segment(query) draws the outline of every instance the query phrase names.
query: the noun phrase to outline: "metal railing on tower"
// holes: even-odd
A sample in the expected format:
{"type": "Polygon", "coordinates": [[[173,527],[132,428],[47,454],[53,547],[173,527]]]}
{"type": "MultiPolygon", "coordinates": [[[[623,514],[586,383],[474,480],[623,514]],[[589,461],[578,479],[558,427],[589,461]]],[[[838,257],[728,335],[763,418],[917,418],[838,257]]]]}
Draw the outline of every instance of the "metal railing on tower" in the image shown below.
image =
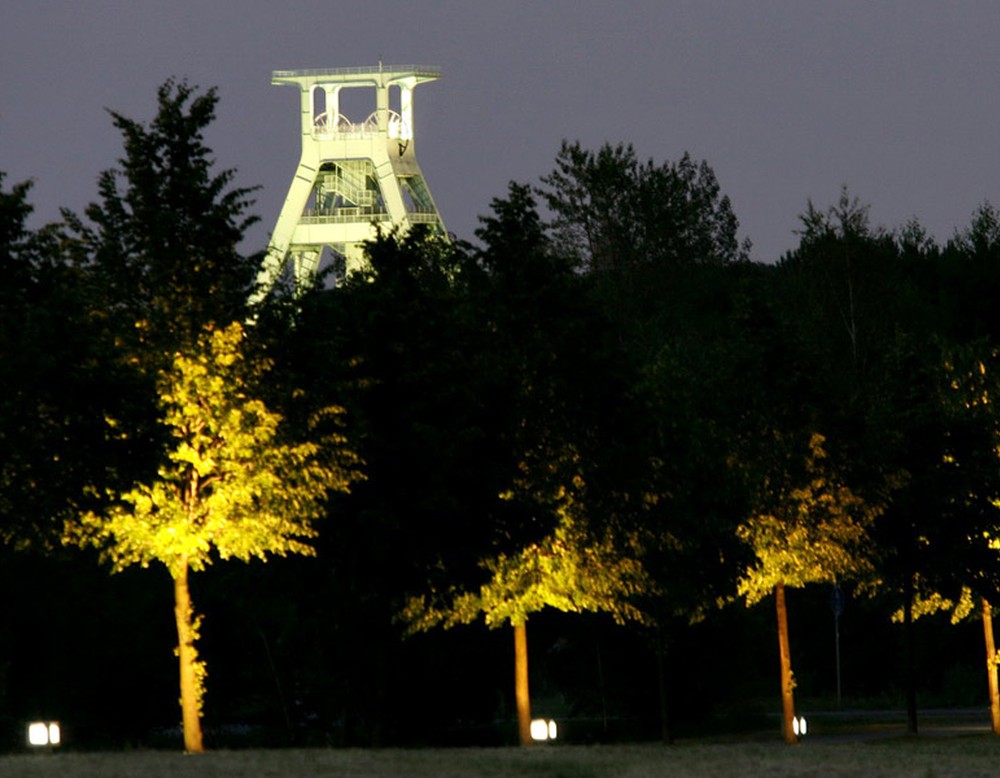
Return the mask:
{"type": "Polygon", "coordinates": [[[363,244],[374,237],[378,228],[408,230],[414,223],[426,224],[445,236],[445,227],[415,157],[413,94],[416,85],[440,78],[440,69],[426,66],[383,66],[324,69],[278,70],[272,73],[272,84],[298,86],[300,93],[302,155],[273,231],[260,272],[254,302],[262,301],[283,275],[290,272],[297,291],[313,283],[321,261],[328,251],[341,259],[345,273],[363,267],[363,244]],[[357,117],[346,117],[341,110],[343,90],[365,90],[374,97],[373,110],[357,117]]]}

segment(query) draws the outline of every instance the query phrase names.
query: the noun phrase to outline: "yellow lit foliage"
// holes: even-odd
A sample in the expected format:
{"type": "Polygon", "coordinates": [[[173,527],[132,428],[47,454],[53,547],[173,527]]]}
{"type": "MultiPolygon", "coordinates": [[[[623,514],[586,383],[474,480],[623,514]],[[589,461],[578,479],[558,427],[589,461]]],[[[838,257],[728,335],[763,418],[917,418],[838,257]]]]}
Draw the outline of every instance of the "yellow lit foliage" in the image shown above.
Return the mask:
{"type": "MultiPolygon", "coordinates": [[[[964,374],[959,374],[951,360],[947,360],[945,364],[946,371],[951,375],[950,388],[963,396],[963,402],[966,408],[985,407],[991,403],[991,390],[996,389],[991,384],[991,379],[988,373],[986,364],[981,360],[975,360],[975,364],[964,374]]],[[[998,356],[998,351],[994,349],[989,352],[989,359],[994,362],[998,356]]]]}
{"type": "MultiPolygon", "coordinates": [[[[249,366],[242,353],[242,326],[235,323],[226,328],[206,331],[195,354],[175,354],[171,367],[160,374],[158,384],[163,421],[173,441],[156,479],[111,497],[112,505],[102,514],[88,512],[65,526],[64,543],[100,547],[116,571],[135,564],[145,567],[159,561],[176,577],[182,566],[199,571],[211,562],[213,552],[223,559],[266,559],[269,554],[314,554],[310,541],[317,535],[313,522],[322,515],[324,498],[329,491],[346,491],[357,476],[354,456],[346,450],[344,438],[334,433],[308,442],[283,443],[278,436],[283,418],[250,394],[252,383],[268,365],[249,366]]],[[[341,409],[329,408],[324,416],[335,417],[341,409]]]]}
{"type": "MultiPolygon", "coordinates": [[[[536,503],[547,505],[556,519],[553,531],[538,542],[529,544],[514,554],[501,553],[479,563],[489,578],[474,592],[450,591],[443,602],[423,596],[410,598],[401,616],[412,632],[424,631],[435,626],[449,627],[474,621],[482,613],[487,625],[494,628],[508,623],[515,626],[525,623],[530,614],[549,606],[565,612],[607,612],[619,623],[631,620],[644,622],[648,619],[633,603],[633,597],[650,589],[650,580],[639,558],[638,544],[633,537],[618,543],[610,529],[596,536],[589,529],[582,500],[585,489],[583,479],[577,475],[543,494],[534,489],[536,503]]],[[[519,479],[517,492],[520,497],[531,491],[525,479],[519,479]]],[[[515,499],[513,491],[500,496],[504,499],[515,499]]]]}
{"type": "MultiPolygon", "coordinates": [[[[962,415],[971,418],[988,433],[993,456],[1000,460],[1000,416],[997,412],[996,398],[1000,393],[1000,383],[997,379],[1000,353],[997,349],[976,344],[965,349],[958,349],[945,359],[945,370],[952,393],[952,405],[962,405],[962,415]]],[[[993,628],[993,608],[990,599],[995,596],[995,586],[987,582],[986,595],[980,594],[981,613],[987,657],[988,681],[992,732],[1000,736],[1000,691],[997,680],[997,667],[1000,662],[1000,652],[996,652],[993,628]]],[[[964,587],[958,604],[952,606],[952,623],[957,622],[973,611],[973,598],[969,587],[964,587]]],[[[995,508],[1000,508],[1000,499],[993,495],[994,490],[989,486],[991,475],[987,473],[981,488],[985,494],[980,495],[970,492],[966,498],[973,502],[986,501],[995,508]]],[[[981,539],[969,536],[969,542],[985,542],[991,550],[1000,550],[1000,538],[996,526],[982,531],[981,539]]],[[[942,461],[956,467],[964,466],[956,456],[946,454],[942,461]]],[[[982,571],[985,575],[974,573],[971,577],[991,579],[989,571],[982,571]]]]}
{"type": "MultiPolygon", "coordinates": [[[[951,624],[956,624],[968,617],[973,611],[975,603],[971,590],[967,587],[963,587],[957,601],[948,598],[935,591],[924,593],[921,589],[921,581],[919,575],[915,579],[917,590],[913,597],[911,607],[911,618],[916,619],[943,611],[950,611],[951,624]]],[[[904,610],[901,606],[891,614],[891,621],[895,623],[902,623],[905,617],[904,610]]]]}
{"type": "MultiPolygon", "coordinates": [[[[206,329],[192,353],[175,353],[171,365],[158,374],[159,403],[171,443],[155,479],[109,497],[110,505],[103,513],[89,512],[66,524],[62,541],[67,544],[99,547],[116,572],[132,565],[164,564],[174,581],[183,728],[186,751],[203,751],[200,721],[206,668],[197,651],[201,618],[193,611],[188,584],[189,570],[203,570],[217,554],[221,559],[266,560],[270,554],[315,554],[310,542],[317,533],[312,523],[323,514],[324,499],[329,491],[346,491],[358,474],[354,468],[357,461],[341,435],[330,433],[305,442],[284,442],[280,436],[282,417],[253,395],[253,385],[271,365],[263,361],[253,365],[243,356],[243,328],[237,322],[224,329],[206,329]]],[[[335,422],[340,409],[328,408],[316,422],[335,422]]]]}
{"type": "MultiPolygon", "coordinates": [[[[1000,390],[996,375],[996,368],[1000,355],[997,349],[990,349],[984,359],[970,358],[961,359],[962,355],[957,355],[964,364],[961,368],[952,358],[945,361],[945,370],[949,377],[949,385],[957,401],[967,413],[971,414],[990,431],[993,437],[993,452],[1000,460],[1000,414],[997,413],[995,399],[1000,390]]],[[[944,461],[951,464],[959,465],[951,455],[945,455],[944,461]]],[[[990,500],[994,506],[1000,508],[1000,499],[990,500]]],[[[991,541],[991,547],[996,548],[996,543],[991,541]]]]}
{"type": "Polygon", "coordinates": [[[806,464],[806,479],[804,484],[789,489],[771,488],[764,490],[759,512],[737,528],[737,534],[754,552],[756,560],[738,581],[738,593],[745,598],[748,605],[755,603],[774,591],[775,586],[801,587],[809,583],[834,582],[838,576],[865,573],[871,568],[864,551],[869,544],[867,528],[881,510],[868,504],[836,479],[824,466],[824,437],[816,432],[811,436],[806,464]]]}
{"type": "MultiPolygon", "coordinates": [[[[991,347],[987,352],[971,349],[965,352],[958,351],[945,359],[944,369],[951,394],[947,399],[952,408],[958,407],[962,416],[971,415],[991,433],[993,453],[1000,459],[1000,418],[997,414],[994,400],[1000,389],[997,384],[995,367],[1000,353],[991,347]]],[[[970,588],[964,586],[957,602],[945,597],[937,592],[923,594],[919,590],[913,601],[913,618],[945,610],[951,610],[951,623],[957,623],[971,614],[975,604],[970,588]]],[[[992,550],[1000,550],[1000,539],[995,530],[984,530],[981,534],[982,541],[992,550]]],[[[954,467],[963,467],[963,463],[953,454],[945,453],[942,457],[943,462],[954,467]]],[[[901,608],[891,616],[894,621],[902,620],[901,608]]],[[[990,503],[996,508],[1000,508],[1000,499],[988,498],[990,503]]],[[[978,542],[977,538],[969,536],[969,542],[978,542]]],[[[975,500],[977,495],[969,494],[968,498],[975,500]]]]}

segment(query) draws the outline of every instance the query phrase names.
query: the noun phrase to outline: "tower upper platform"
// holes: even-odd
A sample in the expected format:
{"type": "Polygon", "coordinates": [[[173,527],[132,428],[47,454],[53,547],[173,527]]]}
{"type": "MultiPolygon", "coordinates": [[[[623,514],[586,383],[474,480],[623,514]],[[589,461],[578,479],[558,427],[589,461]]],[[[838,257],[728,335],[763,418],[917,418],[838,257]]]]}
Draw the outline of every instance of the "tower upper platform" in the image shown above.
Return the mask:
{"type": "Polygon", "coordinates": [[[369,67],[351,67],[320,69],[276,70],[272,72],[272,85],[287,84],[299,84],[304,89],[317,85],[364,86],[376,86],[383,82],[393,83],[414,78],[420,83],[441,78],[442,71],[437,67],[414,65],[377,65],[369,67]]]}
{"type": "Polygon", "coordinates": [[[418,65],[380,65],[374,66],[319,69],[277,70],[272,73],[272,85],[291,85],[299,87],[302,98],[302,133],[318,141],[329,140],[343,141],[353,137],[369,136],[381,133],[392,139],[408,141],[413,139],[413,91],[417,85],[441,78],[441,70],[435,67],[418,65]],[[340,94],[344,89],[374,88],[376,97],[376,110],[366,117],[346,117],[340,111],[340,94]],[[398,90],[399,97],[397,111],[390,108],[389,95],[392,89],[398,90]]]}

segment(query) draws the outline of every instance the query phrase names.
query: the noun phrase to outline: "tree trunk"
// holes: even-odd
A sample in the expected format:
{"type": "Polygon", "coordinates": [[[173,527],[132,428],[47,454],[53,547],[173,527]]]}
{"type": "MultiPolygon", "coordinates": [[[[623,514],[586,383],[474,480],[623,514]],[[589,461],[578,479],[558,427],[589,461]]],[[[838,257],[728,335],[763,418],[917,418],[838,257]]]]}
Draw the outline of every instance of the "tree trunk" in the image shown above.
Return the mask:
{"type": "Polygon", "coordinates": [[[982,604],[982,614],[986,652],[986,660],[992,729],[993,734],[1000,734],[1000,688],[998,688],[997,665],[997,659],[993,631],[992,610],[989,602],[983,597],[982,604]]]}
{"type": "Polygon", "coordinates": [[[664,745],[669,745],[674,742],[672,733],[669,700],[669,692],[667,674],[667,651],[666,638],[663,634],[659,623],[656,628],[656,656],[661,728],[661,739],[664,745]]]}
{"type": "Polygon", "coordinates": [[[374,638],[377,642],[375,646],[375,675],[374,679],[371,742],[372,748],[384,748],[388,743],[387,711],[388,707],[390,662],[386,637],[382,634],[382,630],[378,630],[375,634],[374,638]]]}
{"type": "Polygon", "coordinates": [[[608,736],[609,726],[606,687],[603,669],[603,662],[599,638],[596,643],[596,653],[599,695],[601,704],[602,722],[602,730],[605,740],[608,736]]]}
{"type": "Polygon", "coordinates": [[[907,733],[913,735],[918,734],[918,725],[916,691],[915,642],[912,611],[914,594],[913,587],[913,576],[908,576],[904,594],[905,598],[903,615],[904,619],[905,665],[907,733]]]}
{"type": "Polygon", "coordinates": [[[515,694],[517,713],[519,742],[521,746],[527,746],[532,744],[530,728],[531,721],[526,626],[526,622],[514,625],[515,659],[515,694]]]}
{"type": "Polygon", "coordinates": [[[781,690],[783,713],[782,721],[784,739],[786,743],[793,744],[798,742],[798,737],[795,732],[794,720],[795,716],[794,701],[794,684],[791,664],[786,603],[784,585],[779,583],[775,587],[776,609],[777,613],[780,665],[781,690]]]}
{"type": "Polygon", "coordinates": [[[189,753],[200,753],[204,751],[201,726],[201,711],[202,679],[195,646],[197,635],[188,584],[188,566],[186,558],[179,567],[179,572],[174,576],[175,616],[178,635],[178,649],[182,718],[185,751],[189,753]]]}

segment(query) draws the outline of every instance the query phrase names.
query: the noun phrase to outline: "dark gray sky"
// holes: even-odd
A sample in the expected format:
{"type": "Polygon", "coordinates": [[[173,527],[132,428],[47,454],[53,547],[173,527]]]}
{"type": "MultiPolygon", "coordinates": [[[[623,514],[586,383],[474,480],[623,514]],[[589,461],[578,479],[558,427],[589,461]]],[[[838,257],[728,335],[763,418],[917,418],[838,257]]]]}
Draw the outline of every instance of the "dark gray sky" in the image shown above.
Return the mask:
{"type": "Polygon", "coordinates": [[[4,0],[0,15],[0,166],[10,182],[32,177],[38,221],[56,219],[60,205],[79,210],[96,196],[96,176],[121,154],[121,144],[104,107],[143,121],[153,117],[156,87],[171,75],[220,90],[219,118],[208,138],[221,166],[238,168],[238,184],[263,186],[256,205],[263,224],[251,238],[262,247],[273,225],[298,160],[298,96],[294,88],[270,86],[271,70],[417,63],[440,66],[444,77],[415,90],[415,122],[418,159],[448,228],[466,239],[508,181],[533,182],[551,169],[562,138],[577,139],[594,149],[605,141],[633,143],[640,157],[675,161],[685,150],[712,165],[754,247],[753,258],[769,262],[796,244],[797,217],[809,199],[822,208],[834,203],[843,184],[872,207],[873,221],[894,228],[915,215],[942,242],[986,199],[1000,205],[1000,44],[1000,3],[935,0],[742,0],[722,1],[470,0],[268,0],[4,0]]]}

